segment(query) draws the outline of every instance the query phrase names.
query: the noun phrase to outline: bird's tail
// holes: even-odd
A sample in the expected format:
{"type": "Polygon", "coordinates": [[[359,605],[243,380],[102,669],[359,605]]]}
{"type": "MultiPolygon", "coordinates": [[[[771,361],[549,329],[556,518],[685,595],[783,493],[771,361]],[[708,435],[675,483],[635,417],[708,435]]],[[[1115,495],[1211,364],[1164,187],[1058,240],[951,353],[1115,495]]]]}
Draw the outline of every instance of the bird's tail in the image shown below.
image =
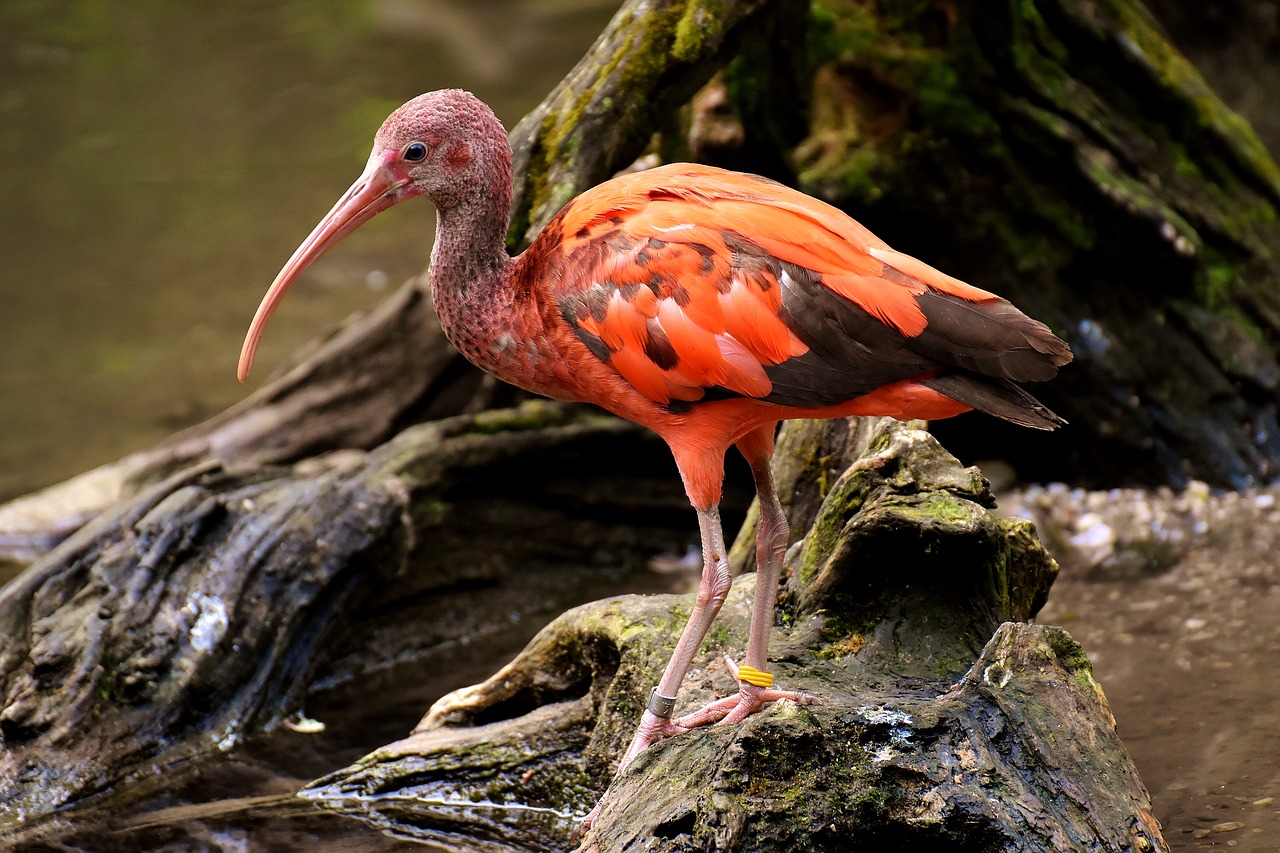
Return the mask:
{"type": "Polygon", "coordinates": [[[970,406],[977,410],[1021,426],[1044,430],[1052,430],[1067,423],[1020,386],[1010,381],[968,373],[952,372],[939,374],[926,380],[922,384],[952,399],[970,406]]]}

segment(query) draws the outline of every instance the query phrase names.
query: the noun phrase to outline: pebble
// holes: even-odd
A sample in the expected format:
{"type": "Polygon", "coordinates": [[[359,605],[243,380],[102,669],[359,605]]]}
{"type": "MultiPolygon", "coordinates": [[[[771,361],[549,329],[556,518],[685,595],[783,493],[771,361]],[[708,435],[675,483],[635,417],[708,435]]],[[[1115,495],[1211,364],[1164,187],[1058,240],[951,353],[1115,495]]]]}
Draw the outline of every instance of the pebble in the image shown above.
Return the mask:
{"type": "Polygon", "coordinates": [[[1246,825],[1240,821],[1229,821],[1215,824],[1210,828],[1215,832],[1230,832],[1239,830],[1246,825]]]}

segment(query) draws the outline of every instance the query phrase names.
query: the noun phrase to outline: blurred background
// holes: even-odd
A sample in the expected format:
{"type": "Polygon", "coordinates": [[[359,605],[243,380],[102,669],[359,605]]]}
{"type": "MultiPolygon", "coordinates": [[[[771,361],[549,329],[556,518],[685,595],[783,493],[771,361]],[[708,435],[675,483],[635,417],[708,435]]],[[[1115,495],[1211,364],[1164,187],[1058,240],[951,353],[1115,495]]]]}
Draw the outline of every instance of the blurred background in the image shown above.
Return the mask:
{"type": "MultiPolygon", "coordinates": [[[[296,246],[359,173],[378,124],[396,105],[425,90],[457,86],[477,92],[510,127],[557,83],[592,42],[618,5],[612,0],[236,0],[222,3],[5,0],[0,5],[0,501],[49,485],[157,441],[240,400],[294,350],[426,267],[434,215],[426,202],[395,207],[332,251],[300,281],[273,320],[249,387],[235,382],[235,363],[243,335],[264,290],[296,246]]],[[[1274,776],[1274,680],[1265,675],[1272,645],[1247,658],[1234,644],[1252,632],[1234,628],[1212,670],[1204,625],[1222,621],[1175,576],[1143,600],[1196,644],[1184,659],[1154,644],[1144,656],[1126,648],[1144,635],[1123,605],[1147,595],[1132,584],[1059,584],[1043,621],[1066,623],[1094,656],[1100,676],[1175,846],[1187,834],[1211,844],[1230,807],[1265,809],[1273,832],[1252,849],[1273,849],[1280,818],[1266,793],[1274,776]],[[1259,715],[1265,728],[1232,728],[1219,718],[1223,708],[1259,715]],[[1223,682],[1228,676],[1255,690],[1233,700],[1223,682]],[[1188,739],[1204,745],[1189,758],[1188,739]]],[[[1280,150],[1280,116],[1271,105],[1280,86],[1280,4],[1260,0],[1196,3],[1153,4],[1153,12],[1230,105],[1251,121],[1273,152],[1280,150]]],[[[1214,574],[1203,595],[1232,586],[1214,574]]]]}
{"type": "MultiPolygon", "coordinates": [[[[617,8],[614,0],[247,0],[194,6],[175,0],[117,3],[8,0],[0,5],[0,501],[35,490],[154,443],[239,401],[293,350],[426,267],[433,227],[429,203],[408,204],[385,213],[308,272],[271,324],[250,388],[236,383],[233,370],[242,336],[264,290],[295,247],[361,170],[375,129],[392,108],[424,90],[456,86],[474,90],[511,126],[571,68],[617,8]]],[[[1159,4],[1152,10],[1214,85],[1276,151],[1280,119],[1270,105],[1280,83],[1277,4],[1255,0],[1159,4]]]]}
{"type": "Polygon", "coordinates": [[[235,382],[235,363],[243,334],[266,287],[299,242],[360,172],[379,123],[394,107],[422,91],[457,86],[477,92],[510,127],[557,83],[588,47],[617,7],[611,0],[253,0],[195,5],[177,0],[119,3],[6,1],[0,5],[0,501],[48,485],[157,441],[240,400],[297,347],[426,267],[434,224],[429,203],[407,205],[384,214],[308,274],[273,323],[249,388],[235,382]]]}

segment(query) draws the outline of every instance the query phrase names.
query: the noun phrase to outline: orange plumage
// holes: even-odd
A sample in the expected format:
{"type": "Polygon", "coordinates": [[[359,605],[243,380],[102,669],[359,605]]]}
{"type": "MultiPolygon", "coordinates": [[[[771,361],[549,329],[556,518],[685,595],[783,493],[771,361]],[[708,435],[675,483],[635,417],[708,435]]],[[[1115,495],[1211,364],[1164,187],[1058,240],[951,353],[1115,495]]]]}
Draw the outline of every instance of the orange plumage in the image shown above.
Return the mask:
{"type": "MultiPolygon", "coordinates": [[[[684,466],[705,466],[708,453],[684,452],[682,443],[722,450],[753,429],[782,418],[869,414],[937,418],[976,407],[1029,426],[1052,427],[1058,419],[1013,384],[1022,379],[1045,379],[1069,358],[1069,349],[1043,326],[995,295],[959,281],[892,249],[836,208],[764,178],[691,164],[675,164],[616,178],[579,196],[562,210],[514,265],[512,280],[526,283],[535,300],[558,311],[529,313],[549,318],[529,335],[554,339],[563,352],[585,347],[597,363],[569,378],[553,373],[512,377],[529,390],[594,402],[663,434],[684,466]],[[852,361],[841,356],[851,345],[857,351],[852,361]]],[[[718,487],[690,496],[704,505],[718,501],[718,487]]],[[[718,465],[711,470],[693,481],[715,480],[718,465]]],[[[574,363],[591,362],[579,351],[574,363]]]]}
{"type": "Polygon", "coordinates": [[[417,194],[435,201],[439,219],[429,278],[437,312],[448,337],[468,359],[500,378],[547,396],[591,402],[656,431],[670,446],[699,519],[705,567],[697,603],[620,766],[660,738],[712,721],[734,722],[779,698],[808,698],[762,685],[759,671],[741,679],[738,693],[678,720],[671,719],[677,689],[728,590],[729,574],[718,511],[725,451],[735,444],[753,468],[760,505],[758,582],[745,665],[763,671],[787,527],[768,470],[778,420],[863,414],[935,420],[975,409],[1024,426],[1051,430],[1062,421],[1017,384],[1050,379],[1072,356],[1066,344],[1006,301],[895,251],[847,215],[824,203],[762,177],[680,163],[615,178],[584,193],[563,208],[521,257],[512,259],[503,250],[511,195],[511,155],[502,126],[487,107],[465,91],[449,90],[421,95],[395,111],[379,131],[364,173],[293,255],[265,296],[246,338],[238,374],[247,376],[264,325],[292,281],[323,252],[376,213],[417,194]]]}

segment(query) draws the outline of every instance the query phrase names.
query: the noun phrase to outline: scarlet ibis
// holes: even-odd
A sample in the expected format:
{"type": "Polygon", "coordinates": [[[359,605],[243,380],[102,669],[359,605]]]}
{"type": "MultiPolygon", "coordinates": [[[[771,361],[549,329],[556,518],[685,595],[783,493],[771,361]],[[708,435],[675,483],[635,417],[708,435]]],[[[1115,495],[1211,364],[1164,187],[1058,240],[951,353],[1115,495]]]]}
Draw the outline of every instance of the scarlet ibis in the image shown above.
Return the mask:
{"type": "Polygon", "coordinates": [[[1064,422],[1016,383],[1051,379],[1073,357],[1067,344],[1006,301],[894,250],[840,210],[766,178],[692,164],[672,164],[614,178],[578,196],[561,210],[524,253],[513,259],[504,249],[512,190],[511,153],[504,128],[489,108],[469,92],[446,90],[420,95],[397,109],[378,130],[365,170],[286,263],[260,304],[243,346],[237,375],[245,380],[266,322],[292,282],[325,251],[379,212],[414,196],[427,195],[439,212],[429,278],[436,311],[450,341],[478,367],[528,391],[560,399],[590,402],[655,431],[668,443],[699,521],[704,568],[695,606],[618,769],[659,739],[711,722],[737,722],[773,700],[809,698],[773,688],[766,662],[780,569],[788,532],[769,469],[777,423],[785,419],[870,415],[937,420],[975,409],[1022,426],[1050,430],[1064,422]],[[739,692],[681,718],[672,720],[677,691],[731,584],[719,512],[725,455],[731,444],[738,448],[753,470],[760,506],[757,589],[744,665],[728,662],[739,692]]]}

